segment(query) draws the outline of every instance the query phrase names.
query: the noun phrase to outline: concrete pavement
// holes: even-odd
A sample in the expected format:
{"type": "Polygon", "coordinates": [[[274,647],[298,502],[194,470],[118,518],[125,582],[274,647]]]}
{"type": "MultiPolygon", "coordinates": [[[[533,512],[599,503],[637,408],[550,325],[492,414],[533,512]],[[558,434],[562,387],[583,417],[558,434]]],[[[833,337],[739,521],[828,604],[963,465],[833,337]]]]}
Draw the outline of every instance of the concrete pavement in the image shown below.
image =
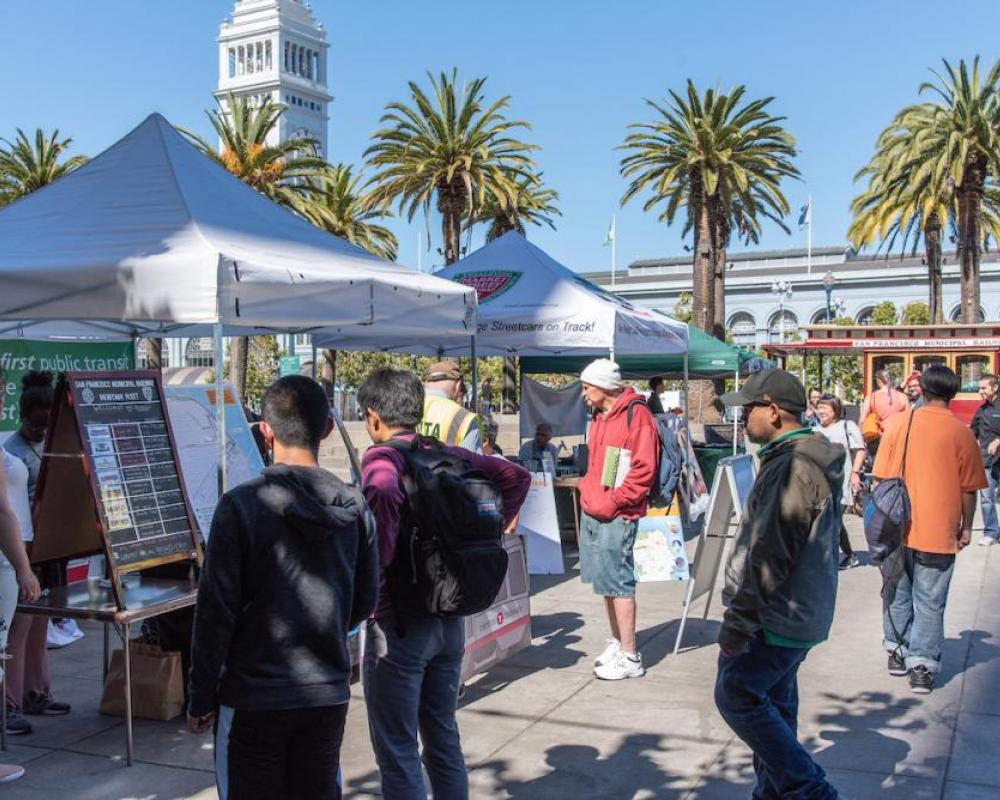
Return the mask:
{"type": "MultiPolygon", "coordinates": [[[[720,719],[712,701],[720,604],[715,599],[709,620],[690,622],[683,652],[670,656],[681,608],[682,584],[643,584],[639,596],[640,647],[649,673],[644,679],[612,684],[593,679],[590,666],[606,635],[599,601],[579,581],[572,556],[567,576],[532,579],[533,647],[471,683],[459,715],[475,798],[570,799],[593,798],[747,798],[752,778],[749,752],[720,719]]],[[[905,679],[888,676],[880,646],[879,574],[867,565],[843,573],[835,624],[830,640],[812,651],[801,672],[800,734],[846,797],[918,800],[983,800],[1000,796],[1000,765],[996,758],[1000,723],[1000,548],[971,547],[959,557],[946,616],[945,668],[931,696],[912,695],[905,679]]],[[[68,798],[76,800],[169,800],[214,798],[211,737],[186,734],[182,722],[136,722],[136,767],[124,768],[124,739],[120,722],[99,714],[101,637],[98,627],[86,626],[88,637],[64,650],[51,652],[54,691],[74,705],[73,714],[63,718],[35,718],[36,733],[11,739],[6,759],[27,765],[27,777],[0,790],[5,800],[68,798]]],[[[342,756],[346,798],[378,797],[378,778],[368,738],[360,686],[356,687],[342,756]]],[[[849,518],[853,541],[861,546],[860,519],[849,518]]]]}

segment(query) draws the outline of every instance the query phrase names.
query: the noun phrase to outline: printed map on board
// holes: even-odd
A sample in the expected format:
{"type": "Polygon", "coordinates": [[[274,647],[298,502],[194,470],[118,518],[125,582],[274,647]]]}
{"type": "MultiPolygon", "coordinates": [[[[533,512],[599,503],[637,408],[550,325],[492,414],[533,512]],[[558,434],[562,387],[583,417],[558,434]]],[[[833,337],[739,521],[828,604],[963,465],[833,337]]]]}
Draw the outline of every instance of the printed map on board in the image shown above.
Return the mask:
{"type": "MultiPolygon", "coordinates": [[[[200,530],[207,540],[214,510],[218,501],[217,470],[218,466],[217,427],[214,404],[215,396],[214,387],[198,386],[167,386],[165,391],[169,416],[175,438],[185,486],[200,530]]],[[[227,490],[259,475],[263,469],[263,463],[249,427],[232,386],[227,384],[225,388],[225,406],[227,449],[227,490]]]]}

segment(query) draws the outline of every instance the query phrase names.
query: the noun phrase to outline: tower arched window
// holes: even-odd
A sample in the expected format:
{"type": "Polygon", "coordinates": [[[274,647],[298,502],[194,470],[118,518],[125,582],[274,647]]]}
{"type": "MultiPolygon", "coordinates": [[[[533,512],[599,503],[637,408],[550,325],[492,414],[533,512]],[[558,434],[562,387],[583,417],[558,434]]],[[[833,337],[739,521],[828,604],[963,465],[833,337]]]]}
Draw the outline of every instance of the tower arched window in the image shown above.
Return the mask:
{"type": "Polygon", "coordinates": [[[207,337],[205,338],[197,338],[191,339],[187,342],[184,353],[185,366],[194,367],[210,367],[214,366],[214,343],[212,338],[207,337]]]}
{"type": "Polygon", "coordinates": [[[751,348],[755,346],[756,342],[756,323],[754,318],[749,312],[737,312],[731,316],[727,327],[731,334],[733,343],[739,346],[751,348]]]}
{"type": "Polygon", "coordinates": [[[860,310],[856,315],[855,320],[858,325],[868,325],[872,324],[874,310],[874,306],[869,306],[860,310]]]}
{"type": "Polygon", "coordinates": [[[228,78],[235,78],[237,67],[237,56],[235,48],[228,48],[228,78]]]}
{"type": "Polygon", "coordinates": [[[245,48],[241,44],[237,49],[237,74],[242,76],[245,72],[245,48]]]}
{"type": "Polygon", "coordinates": [[[284,70],[287,72],[291,70],[291,46],[289,42],[284,42],[284,70]]]}
{"type": "Polygon", "coordinates": [[[265,69],[270,72],[273,68],[272,55],[272,42],[269,40],[265,42],[264,49],[264,55],[265,69]]]}
{"type": "MultiPolygon", "coordinates": [[[[961,305],[956,305],[949,316],[950,321],[955,322],[961,322],[961,305]]],[[[982,307],[979,307],[978,321],[981,322],[985,321],[985,313],[982,307]]]]}

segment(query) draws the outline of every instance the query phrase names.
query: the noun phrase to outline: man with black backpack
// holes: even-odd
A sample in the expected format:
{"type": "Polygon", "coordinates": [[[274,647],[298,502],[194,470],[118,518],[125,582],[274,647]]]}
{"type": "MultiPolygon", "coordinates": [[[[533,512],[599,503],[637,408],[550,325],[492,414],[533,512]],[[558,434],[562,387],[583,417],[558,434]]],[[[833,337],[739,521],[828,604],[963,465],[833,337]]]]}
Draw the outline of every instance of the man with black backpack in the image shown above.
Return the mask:
{"type": "Polygon", "coordinates": [[[424,410],[424,389],[418,378],[409,372],[384,368],[373,371],[359,388],[358,401],[364,411],[367,430],[375,445],[365,453],[362,466],[363,492],[376,517],[381,568],[378,603],[366,630],[363,679],[371,737],[382,780],[382,796],[388,800],[425,799],[418,735],[435,799],[462,800],[468,797],[468,782],[456,716],[464,640],[464,616],[490,607],[506,573],[507,557],[501,541],[505,529],[518,513],[530,487],[530,474],[518,465],[416,435],[424,410]]]}

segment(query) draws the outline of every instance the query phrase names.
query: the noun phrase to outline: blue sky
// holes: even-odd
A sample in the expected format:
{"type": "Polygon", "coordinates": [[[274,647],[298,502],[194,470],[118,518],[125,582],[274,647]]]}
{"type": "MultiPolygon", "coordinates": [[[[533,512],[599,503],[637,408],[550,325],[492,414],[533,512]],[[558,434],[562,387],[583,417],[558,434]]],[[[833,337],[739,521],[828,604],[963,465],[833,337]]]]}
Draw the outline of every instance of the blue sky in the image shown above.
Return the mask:
{"type": "MultiPolygon", "coordinates": [[[[995,59],[1000,7],[994,0],[958,0],[946,6],[921,0],[889,2],[674,2],[646,0],[613,3],[590,0],[510,0],[501,4],[389,0],[364,3],[312,0],[313,11],[326,26],[330,41],[330,159],[358,163],[387,100],[406,99],[406,82],[455,65],[463,76],[487,75],[489,95],[512,94],[511,115],[531,122],[532,130],[523,135],[543,148],[536,158],[547,182],[562,195],[558,230],[532,229],[530,238],[578,272],[609,268],[610,252],[601,245],[612,214],[618,213],[618,265],[640,258],[683,254],[679,226],[668,228],[634,201],[620,210],[619,145],[629,122],[650,119],[643,97],[660,98],[690,77],[702,86],[747,85],[749,96],[775,96],[773,111],[788,117],[787,126],[797,139],[803,181],[785,185],[795,214],[810,192],[814,203],[814,246],[843,243],[855,171],[867,161],[875,137],[896,110],[915,99],[918,86],[943,57],[995,59]]],[[[16,128],[55,127],[74,138],[74,152],[96,154],[156,110],[177,124],[208,132],[205,116],[217,78],[216,32],[234,0],[50,0],[34,3],[0,2],[0,137],[10,138],[16,128]]],[[[419,220],[412,224],[390,222],[400,239],[400,261],[416,265],[419,220]]],[[[765,230],[761,248],[805,246],[792,218],[790,237],[773,225],[765,230]]],[[[433,246],[440,246],[440,226],[432,219],[433,246]]],[[[424,268],[441,258],[424,253],[424,268]]]]}

